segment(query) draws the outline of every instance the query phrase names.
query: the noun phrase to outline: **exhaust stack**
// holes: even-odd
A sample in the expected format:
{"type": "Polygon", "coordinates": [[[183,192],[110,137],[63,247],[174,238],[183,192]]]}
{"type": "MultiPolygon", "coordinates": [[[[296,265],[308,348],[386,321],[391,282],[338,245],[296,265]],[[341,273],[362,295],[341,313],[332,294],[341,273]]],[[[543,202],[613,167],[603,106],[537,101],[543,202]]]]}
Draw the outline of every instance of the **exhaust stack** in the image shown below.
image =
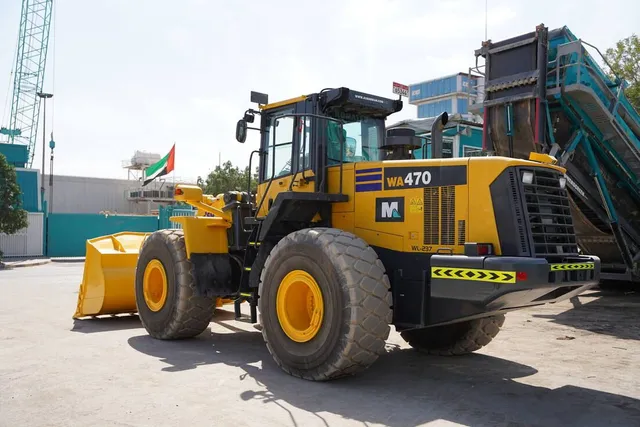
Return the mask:
{"type": "Polygon", "coordinates": [[[436,118],[432,125],[431,132],[431,158],[442,158],[443,143],[442,140],[442,133],[446,124],[448,123],[448,113],[445,111],[436,118]]]}

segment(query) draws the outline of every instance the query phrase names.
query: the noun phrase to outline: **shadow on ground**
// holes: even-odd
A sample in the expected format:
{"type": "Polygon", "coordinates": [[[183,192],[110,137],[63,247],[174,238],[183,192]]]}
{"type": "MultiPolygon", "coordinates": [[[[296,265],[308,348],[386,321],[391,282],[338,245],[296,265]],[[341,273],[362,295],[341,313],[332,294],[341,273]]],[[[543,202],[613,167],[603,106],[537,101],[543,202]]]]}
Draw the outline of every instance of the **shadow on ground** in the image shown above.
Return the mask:
{"type": "Polygon", "coordinates": [[[468,425],[551,426],[621,426],[640,425],[640,401],[627,397],[568,385],[553,389],[524,384],[515,380],[537,374],[536,369],[502,359],[479,354],[461,357],[445,358],[426,356],[412,350],[391,348],[369,370],[358,376],[325,383],[316,383],[297,379],[287,375],[276,366],[266,349],[260,332],[214,333],[208,331],[196,338],[178,342],[154,340],[146,335],[132,337],[128,341],[132,348],[162,361],[168,365],[162,369],[167,373],[195,369],[202,365],[223,364],[238,367],[244,371],[237,380],[244,382],[246,389],[239,396],[244,400],[278,405],[290,419],[292,425],[301,425],[285,404],[313,413],[327,425],[323,414],[331,413],[350,420],[396,426],[417,426],[431,421],[442,420],[468,425]]]}
{"type": "Polygon", "coordinates": [[[140,320],[137,314],[127,315],[111,316],[83,319],[74,319],[71,331],[83,333],[90,333],[107,332],[117,330],[126,330],[139,328],[143,328],[140,320]]]}
{"type": "Polygon", "coordinates": [[[573,300],[574,308],[556,315],[535,314],[533,317],[548,319],[555,323],[596,333],[609,335],[624,339],[640,340],[640,293],[629,293],[618,291],[597,289],[583,295],[585,296],[598,298],[582,304],[579,297],[573,300]]]}

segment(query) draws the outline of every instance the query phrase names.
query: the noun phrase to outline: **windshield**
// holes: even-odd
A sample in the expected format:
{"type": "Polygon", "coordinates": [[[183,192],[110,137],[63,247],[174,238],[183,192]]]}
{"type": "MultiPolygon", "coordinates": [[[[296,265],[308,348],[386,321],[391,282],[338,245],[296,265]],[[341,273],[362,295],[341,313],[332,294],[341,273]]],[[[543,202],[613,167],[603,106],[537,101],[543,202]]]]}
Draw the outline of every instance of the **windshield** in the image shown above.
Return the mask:
{"type": "MultiPolygon", "coordinates": [[[[344,139],[344,153],[341,160],[345,163],[382,160],[382,154],[380,147],[384,140],[385,125],[384,120],[380,119],[365,118],[365,119],[348,122],[342,125],[342,135],[344,139]]],[[[332,121],[327,121],[327,143],[328,165],[340,164],[340,125],[332,121]]]]}

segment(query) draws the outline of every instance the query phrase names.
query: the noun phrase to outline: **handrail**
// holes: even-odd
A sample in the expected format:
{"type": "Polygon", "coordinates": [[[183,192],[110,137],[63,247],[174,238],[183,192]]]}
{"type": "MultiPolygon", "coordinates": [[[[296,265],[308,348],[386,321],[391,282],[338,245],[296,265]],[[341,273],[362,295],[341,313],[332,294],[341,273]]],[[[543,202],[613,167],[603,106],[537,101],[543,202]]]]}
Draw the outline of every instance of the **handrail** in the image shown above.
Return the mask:
{"type": "Polygon", "coordinates": [[[251,188],[252,164],[252,159],[254,154],[257,153],[259,154],[262,153],[261,150],[253,150],[250,155],[249,166],[249,170],[248,183],[247,192],[249,195],[250,198],[251,196],[251,188]]]}

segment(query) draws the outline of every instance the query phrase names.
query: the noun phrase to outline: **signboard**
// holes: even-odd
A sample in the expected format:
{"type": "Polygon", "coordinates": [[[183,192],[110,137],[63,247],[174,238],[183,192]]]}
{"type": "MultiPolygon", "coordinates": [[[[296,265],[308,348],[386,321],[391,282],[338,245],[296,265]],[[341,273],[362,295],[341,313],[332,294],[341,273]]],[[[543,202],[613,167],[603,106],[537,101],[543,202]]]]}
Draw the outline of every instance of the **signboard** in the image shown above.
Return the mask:
{"type": "Polygon", "coordinates": [[[442,145],[442,157],[445,158],[453,158],[453,139],[445,138],[443,138],[442,145]]]}
{"type": "Polygon", "coordinates": [[[402,96],[408,97],[409,95],[409,86],[405,85],[395,82],[393,82],[393,93],[402,96]]]}

